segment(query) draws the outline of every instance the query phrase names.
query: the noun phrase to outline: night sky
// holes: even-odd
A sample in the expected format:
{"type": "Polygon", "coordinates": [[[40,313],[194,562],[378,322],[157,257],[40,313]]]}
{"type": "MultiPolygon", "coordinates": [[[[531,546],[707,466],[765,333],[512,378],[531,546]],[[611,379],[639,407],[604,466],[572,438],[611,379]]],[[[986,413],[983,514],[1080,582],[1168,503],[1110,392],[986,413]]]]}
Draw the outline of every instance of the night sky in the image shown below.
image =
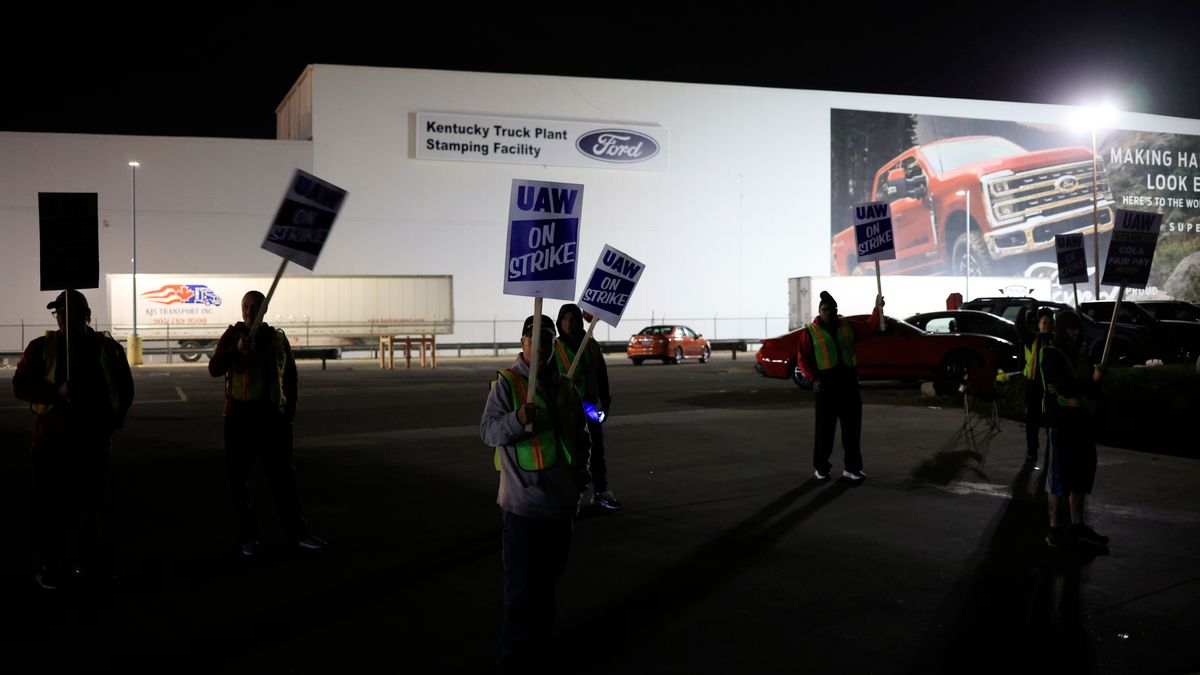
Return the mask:
{"type": "Polygon", "coordinates": [[[334,17],[296,8],[308,17],[234,16],[162,20],[150,15],[103,15],[61,23],[62,17],[23,17],[31,28],[3,41],[0,52],[5,64],[0,131],[20,131],[274,138],[274,109],[307,64],[318,63],[602,77],[868,92],[1076,105],[1105,97],[1124,110],[1200,119],[1200,2],[1180,9],[1114,11],[1075,3],[1059,8],[1042,2],[1019,13],[1020,3],[973,3],[970,15],[933,17],[932,3],[891,3],[868,9],[847,4],[843,17],[820,21],[795,15],[736,18],[693,11],[689,19],[608,9],[597,15],[539,15],[522,10],[503,19],[471,18],[469,11],[453,18],[355,11],[342,4],[334,17]]]}

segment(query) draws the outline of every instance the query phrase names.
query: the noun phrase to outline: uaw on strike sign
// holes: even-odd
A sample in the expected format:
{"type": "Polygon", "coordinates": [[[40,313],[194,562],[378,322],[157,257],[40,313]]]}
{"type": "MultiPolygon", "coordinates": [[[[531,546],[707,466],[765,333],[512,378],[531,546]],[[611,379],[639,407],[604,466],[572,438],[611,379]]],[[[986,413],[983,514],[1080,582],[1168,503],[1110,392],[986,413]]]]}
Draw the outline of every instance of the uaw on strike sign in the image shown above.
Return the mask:
{"type": "Polygon", "coordinates": [[[1063,285],[1071,283],[1086,282],[1088,277],[1083,237],[1082,233],[1055,235],[1056,253],[1058,268],[1058,283],[1063,285]]]}
{"type": "Polygon", "coordinates": [[[644,269],[643,264],[613,247],[606,245],[603,250],[578,304],[583,310],[616,328],[644,269]]]}
{"type": "Polygon", "coordinates": [[[1110,242],[1104,272],[1101,280],[1103,284],[1130,288],[1143,289],[1147,285],[1163,217],[1162,213],[1134,211],[1118,209],[1116,221],[1110,242]]]}
{"type": "Polygon", "coordinates": [[[854,208],[855,228],[858,262],[862,262],[895,259],[896,255],[889,205],[883,202],[858,204],[854,208]]]}
{"type": "Polygon", "coordinates": [[[510,203],[508,239],[506,249],[504,294],[568,300],[573,300],[574,296],[583,192],[584,185],[513,179],[510,203]]]}
{"type": "Polygon", "coordinates": [[[261,247],[310,270],[314,268],[335,219],[347,194],[346,190],[298,169],[261,247]]]}

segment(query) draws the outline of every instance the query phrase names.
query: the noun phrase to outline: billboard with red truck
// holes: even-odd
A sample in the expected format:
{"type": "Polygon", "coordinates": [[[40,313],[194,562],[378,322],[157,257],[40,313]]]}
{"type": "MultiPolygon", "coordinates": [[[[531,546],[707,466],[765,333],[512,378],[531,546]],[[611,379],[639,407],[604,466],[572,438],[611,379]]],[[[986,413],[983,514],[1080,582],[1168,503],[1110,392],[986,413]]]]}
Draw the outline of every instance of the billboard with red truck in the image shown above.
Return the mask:
{"type": "MultiPolygon", "coordinates": [[[[1046,277],[1062,293],[1056,279],[1055,235],[1082,234],[1090,274],[1095,274],[1097,236],[1102,266],[1118,208],[1162,211],[1166,216],[1150,281],[1143,295],[1200,301],[1200,194],[1200,136],[1098,129],[1095,154],[1089,132],[1052,125],[867,111],[833,109],[831,116],[831,270],[834,275],[863,274],[856,257],[852,205],[868,201],[887,202],[891,210],[896,258],[880,263],[883,273],[909,275],[1046,277]]],[[[1081,299],[1092,299],[1092,284],[1080,284],[1081,299]]],[[[1116,288],[1102,287],[1101,296],[1115,295],[1116,288]]]]}

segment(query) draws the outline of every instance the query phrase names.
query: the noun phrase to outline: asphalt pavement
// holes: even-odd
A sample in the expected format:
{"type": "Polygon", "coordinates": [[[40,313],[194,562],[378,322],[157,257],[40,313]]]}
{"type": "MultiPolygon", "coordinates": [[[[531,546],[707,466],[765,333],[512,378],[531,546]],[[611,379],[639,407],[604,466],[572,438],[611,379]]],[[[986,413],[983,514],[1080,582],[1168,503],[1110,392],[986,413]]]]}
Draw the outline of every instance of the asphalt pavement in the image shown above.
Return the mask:
{"type": "MultiPolygon", "coordinates": [[[[707,364],[633,366],[609,354],[614,401],[607,426],[611,487],[626,507],[617,513],[584,508],[576,524],[568,568],[559,585],[557,632],[546,658],[566,673],[1039,672],[1178,673],[1200,668],[1200,460],[1101,447],[1096,490],[1088,505],[1093,526],[1113,539],[1106,554],[1055,551],[1045,548],[1044,469],[1024,462],[1024,430],[1016,422],[964,415],[962,404],[926,405],[914,385],[865,384],[864,434],[865,484],[811,481],[812,396],[786,381],[760,378],[750,358],[718,354],[707,364]]],[[[489,672],[494,662],[500,606],[499,515],[491,449],[479,442],[478,425],[490,378],[512,359],[440,359],[438,368],[382,371],[370,360],[301,365],[296,457],[302,497],[328,549],[313,553],[291,552],[278,529],[266,482],[257,474],[255,494],[267,552],[249,565],[236,556],[221,439],[221,385],[201,366],[148,366],[136,370],[137,401],[114,443],[108,539],[117,578],[99,587],[45,592],[32,581],[29,441],[33,415],[14,398],[0,405],[0,503],[6,529],[0,567],[1,633],[10,662],[41,662],[48,669],[89,661],[99,672],[489,672]]]]}

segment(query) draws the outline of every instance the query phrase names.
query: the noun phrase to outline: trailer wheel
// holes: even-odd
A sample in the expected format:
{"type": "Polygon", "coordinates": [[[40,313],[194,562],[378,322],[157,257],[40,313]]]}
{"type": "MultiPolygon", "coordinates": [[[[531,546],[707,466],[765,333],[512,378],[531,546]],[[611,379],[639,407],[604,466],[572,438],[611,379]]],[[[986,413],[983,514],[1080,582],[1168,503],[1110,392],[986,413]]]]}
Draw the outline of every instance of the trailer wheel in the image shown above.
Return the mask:
{"type": "Polygon", "coordinates": [[[184,341],[180,343],[181,350],[179,356],[184,362],[198,362],[202,354],[202,346],[199,342],[193,341],[184,341]]]}

